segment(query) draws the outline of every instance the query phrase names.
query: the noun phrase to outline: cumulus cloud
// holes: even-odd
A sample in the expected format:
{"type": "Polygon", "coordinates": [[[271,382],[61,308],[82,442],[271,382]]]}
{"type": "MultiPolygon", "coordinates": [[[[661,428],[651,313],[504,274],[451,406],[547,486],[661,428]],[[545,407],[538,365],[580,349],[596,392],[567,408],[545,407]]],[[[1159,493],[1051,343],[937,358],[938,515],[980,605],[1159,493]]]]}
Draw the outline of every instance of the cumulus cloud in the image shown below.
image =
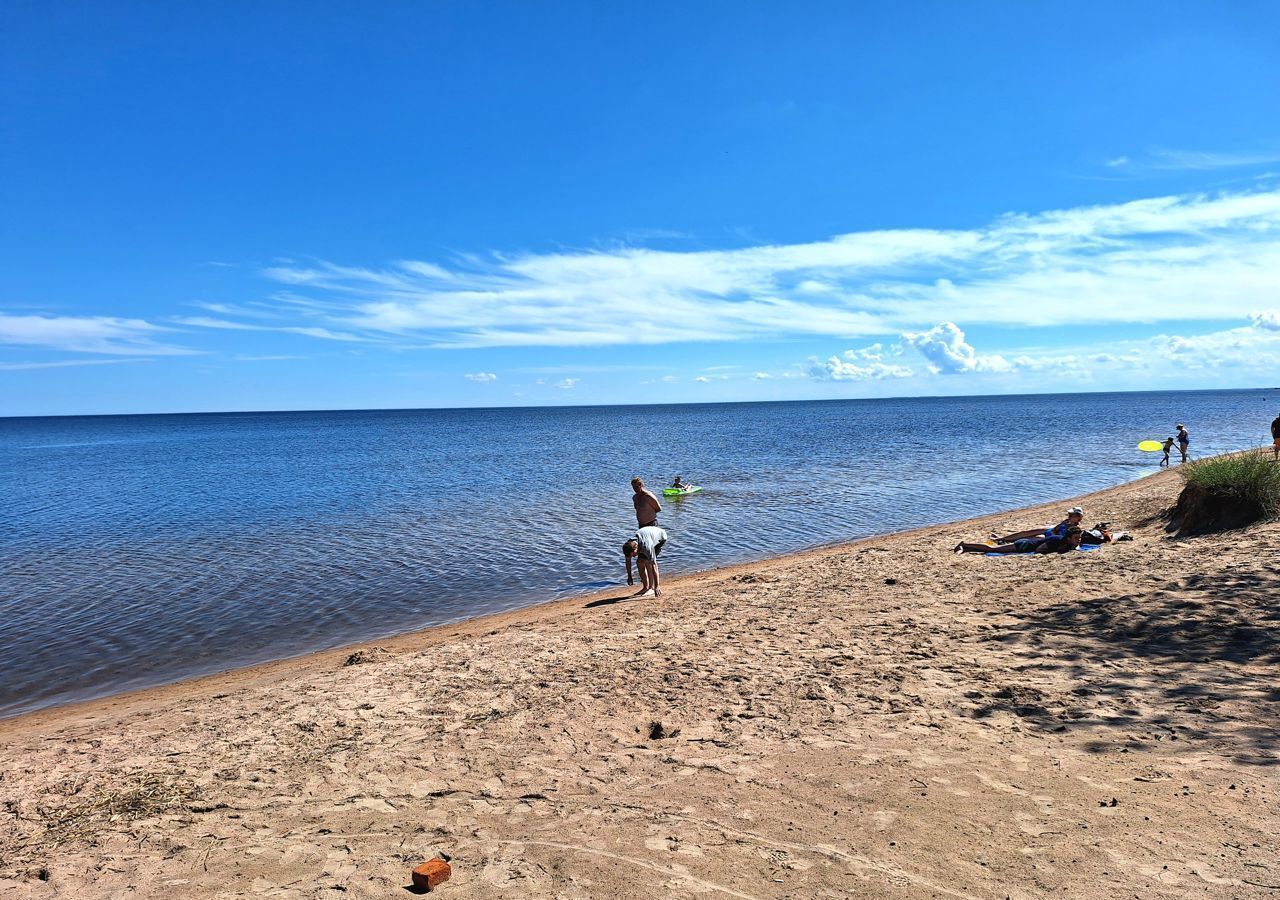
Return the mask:
{"type": "Polygon", "coordinates": [[[562,390],[572,390],[581,380],[577,378],[565,378],[556,384],[555,387],[562,390]]]}
{"type": "Polygon", "coordinates": [[[904,333],[901,338],[904,344],[915,349],[928,361],[931,371],[949,374],[977,371],[1009,371],[1013,366],[1000,356],[979,356],[972,346],[966,342],[963,331],[952,322],[943,322],[922,333],[904,333]]]}
{"type": "Polygon", "coordinates": [[[489,383],[497,381],[498,377],[495,373],[483,372],[467,373],[464,377],[470,381],[482,383],[489,383]]]}
{"type": "Polygon", "coordinates": [[[1255,328],[1271,331],[1280,331],[1280,310],[1267,310],[1250,313],[1248,318],[1255,328]]]}
{"type": "Polygon", "coordinates": [[[878,343],[859,349],[852,349],[823,361],[811,359],[806,373],[813,379],[833,381],[859,381],[921,376],[998,375],[1051,371],[1062,376],[1091,378],[1095,375],[1105,378],[1136,369],[1150,371],[1154,365],[1171,365],[1180,370],[1203,370],[1227,368],[1266,370],[1274,367],[1274,360],[1280,357],[1280,316],[1267,312],[1250,314],[1249,325],[1198,335],[1160,335],[1140,340],[1117,341],[1085,348],[1070,347],[1021,351],[1004,355],[979,353],[967,340],[963,331],[953,323],[944,321],[921,333],[904,333],[898,343],[886,346],[878,343]],[[909,364],[913,353],[926,363],[923,372],[909,364]]]}
{"type": "Polygon", "coordinates": [[[115,355],[180,355],[193,353],[197,351],[160,342],[157,337],[169,330],[140,319],[94,316],[11,315],[0,313],[0,345],[15,345],[78,352],[115,355]]]}
{"type": "Polygon", "coordinates": [[[847,351],[843,356],[831,356],[825,361],[813,360],[809,370],[810,376],[819,380],[846,381],[880,380],[890,378],[910,378],[914,373],[910,367],[874,361],[863,361],[856,358],[856,351],[847,351]]]}

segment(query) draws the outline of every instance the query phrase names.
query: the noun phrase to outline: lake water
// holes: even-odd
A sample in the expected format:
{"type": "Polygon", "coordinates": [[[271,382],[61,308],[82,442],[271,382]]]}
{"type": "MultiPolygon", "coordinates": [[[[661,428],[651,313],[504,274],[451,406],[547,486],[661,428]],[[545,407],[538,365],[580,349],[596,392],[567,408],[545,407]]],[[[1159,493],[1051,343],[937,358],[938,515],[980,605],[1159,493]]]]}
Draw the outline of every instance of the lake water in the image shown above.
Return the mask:
{"type": "Polygon", "coordinates": [[[661,561],[664,574],[675,574],[1068,496],[1123,482],[1153,469],[1160,455],[1136,452],[1138,439],[1166,437],[1181,420],[1191,429],[1193,456],[1262,444],[1280,403],[1276,390],[619,407],[270,413],[0,419],[0,716],[523,606],[623,582],[621,543],[635,530],[628,481],[634,473],[659,488],[677,473],[706,488],[702,494],[666,501],[661,521],[672,537],[661,561]]]}

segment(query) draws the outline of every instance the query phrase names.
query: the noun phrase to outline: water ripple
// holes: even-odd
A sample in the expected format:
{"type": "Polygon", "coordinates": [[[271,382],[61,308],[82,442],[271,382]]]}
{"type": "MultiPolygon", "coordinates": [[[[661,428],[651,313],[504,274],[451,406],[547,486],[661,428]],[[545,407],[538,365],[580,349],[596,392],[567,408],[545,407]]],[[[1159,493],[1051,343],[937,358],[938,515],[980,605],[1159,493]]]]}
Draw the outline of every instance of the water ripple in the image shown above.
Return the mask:
{"type": "Polygon", "coordinates": [[[1274,399],[1261,391],[653,407],[0,419],[0,475],[6,490],[0,513],[0,715],[365,639],[609,586],[623,578],[620,545],[634,529],[627,480],[637,473],[659,484],[678,471],[706,487],[700,495],[666,501],[662,522],[672,535],[663,571],[684,572],[1081,493],[1137,476],[1157,461],[1133,451],[1138,439],[1164,436],[1176,420],[1191,422],[1197,453],[1261,443],[1274,399]]]}

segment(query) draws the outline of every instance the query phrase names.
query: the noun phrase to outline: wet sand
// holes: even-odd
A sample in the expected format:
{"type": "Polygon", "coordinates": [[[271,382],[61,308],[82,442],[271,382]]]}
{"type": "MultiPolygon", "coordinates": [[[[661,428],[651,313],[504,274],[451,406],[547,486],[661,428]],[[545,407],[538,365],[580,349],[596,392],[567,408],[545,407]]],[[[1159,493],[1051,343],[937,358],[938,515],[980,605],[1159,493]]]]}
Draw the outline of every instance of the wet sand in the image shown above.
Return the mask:
{"type": "Polygon", "coordinates": [[[1280,523],[1187,540],[1168,539],[1156,514],[1171,505],[1181,482],[1168,472],[1082,498],[673,580],[661,599],[579,598],[382,641],[379,649],[333,651],[0,722],[0,891],[7,897],[402,897],[413,866],[439,853],[452,857],[453,878],[437,891],[457,898],[742,897],[993,898],[1280,897],[1280,556],[1280,523]],[[1074,502],[1137,537],[1090,553],[999,559],[950,553],[957,540],[1054,521],[1074,502]]]}

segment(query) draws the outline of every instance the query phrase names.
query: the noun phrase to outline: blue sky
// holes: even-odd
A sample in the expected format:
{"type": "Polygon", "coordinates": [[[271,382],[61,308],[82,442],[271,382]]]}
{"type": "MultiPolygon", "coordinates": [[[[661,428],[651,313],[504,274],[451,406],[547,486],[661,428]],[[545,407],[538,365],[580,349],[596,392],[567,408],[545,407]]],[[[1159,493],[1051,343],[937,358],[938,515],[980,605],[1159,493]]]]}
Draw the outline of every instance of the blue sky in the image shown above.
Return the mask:
{"type": "Polygon", "coordinates": [[[0,415],[221,410],[660,402],[1275,385],[1280,355],[1280,7],[1274,4],[402,3],[356,11],[349,4],[10,3],[0,44],[0,415]]]}

